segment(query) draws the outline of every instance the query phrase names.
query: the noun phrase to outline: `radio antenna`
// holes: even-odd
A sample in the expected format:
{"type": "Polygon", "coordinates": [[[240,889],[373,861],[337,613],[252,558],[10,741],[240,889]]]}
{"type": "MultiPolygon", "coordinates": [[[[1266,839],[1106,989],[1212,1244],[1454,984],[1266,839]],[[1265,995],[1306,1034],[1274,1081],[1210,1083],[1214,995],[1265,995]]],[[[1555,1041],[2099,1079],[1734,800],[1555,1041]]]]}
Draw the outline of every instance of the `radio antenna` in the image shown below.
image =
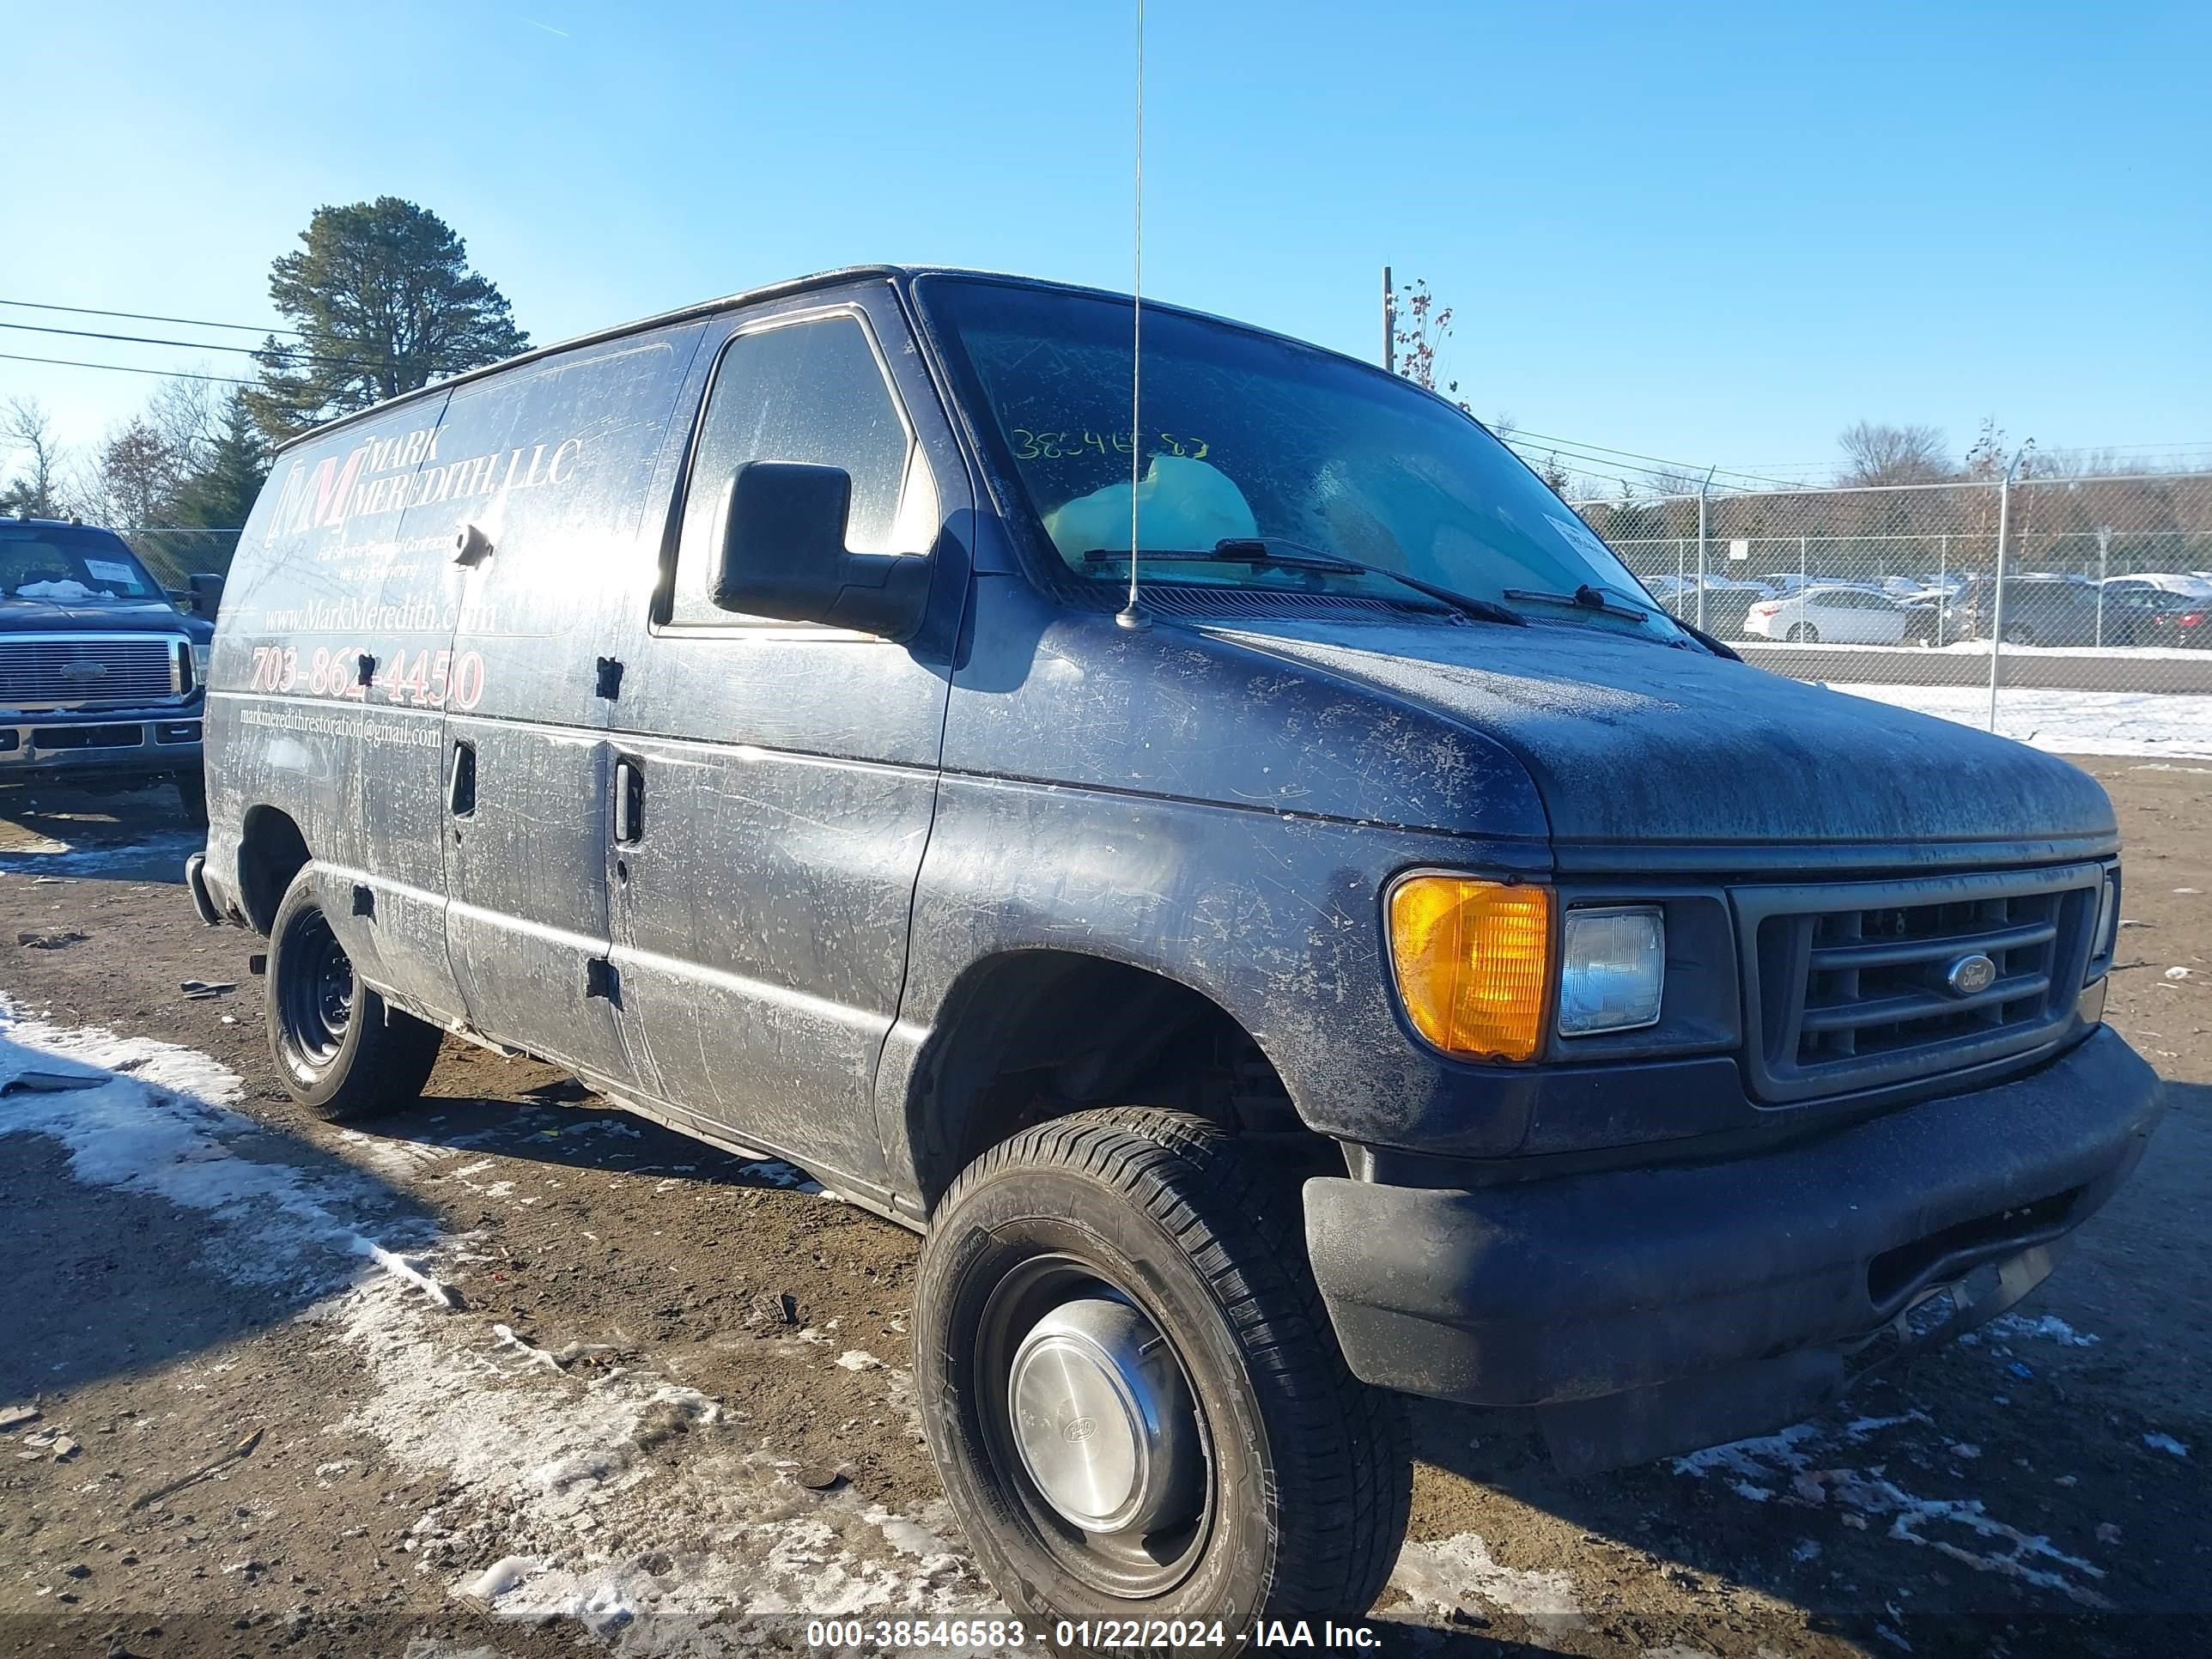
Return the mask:
{"type": "Polygon", "coordinates": [[[1151,627],[1152,615],[1139,596],[1139,491],[1142,474],[1141,375],[1143,107],[1145,0],[1136,0],[1136,47],[1133,246],[1132,371],[1132,453],[1130,517],[1129,581],[1126,606],[1116,615],[1116,622],[1124,629],[1140,629],[1151,627]]]}

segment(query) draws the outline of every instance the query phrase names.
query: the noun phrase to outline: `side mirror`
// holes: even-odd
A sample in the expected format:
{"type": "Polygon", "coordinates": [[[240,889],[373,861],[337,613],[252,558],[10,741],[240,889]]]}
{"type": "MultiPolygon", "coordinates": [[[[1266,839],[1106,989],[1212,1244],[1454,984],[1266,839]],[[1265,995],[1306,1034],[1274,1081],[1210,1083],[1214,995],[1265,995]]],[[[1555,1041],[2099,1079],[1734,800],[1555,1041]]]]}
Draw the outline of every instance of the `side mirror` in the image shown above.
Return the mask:
{"type": "Polygon", "coordinates": [[[191,608],[198,614],[212,619],[217,613],[225,586],[225,576],[212,573],[195,573],[189,577],[191,608]]]}
{"type": "Polygon", "coordinates": [[[750,462],[738,468],[732,481],[723,522],[720,559],[710,597],[719,608],[743,614],[821,623],[903,641],[918,631],[923,620],[931,582],[931,560],[922,556],[852,553],[845,547],[852,485],[842,469],[797,463],[750,462]]]}

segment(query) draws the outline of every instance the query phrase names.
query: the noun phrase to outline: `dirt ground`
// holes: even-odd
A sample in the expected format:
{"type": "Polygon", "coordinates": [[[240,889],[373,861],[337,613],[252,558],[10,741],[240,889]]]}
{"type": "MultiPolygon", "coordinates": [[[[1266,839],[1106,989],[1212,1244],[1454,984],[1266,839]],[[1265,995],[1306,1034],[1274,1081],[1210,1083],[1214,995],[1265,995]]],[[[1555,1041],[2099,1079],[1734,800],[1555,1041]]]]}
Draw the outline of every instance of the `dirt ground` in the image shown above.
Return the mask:
{"type": "MultiPolygon", "coordinates": [[[[291,1106],[271,1073],[250,935],[198,926],[178,879],[192,841],[165,793],[117,798],[0,795],[0,1087],[29,1065],[95,1081],[70,1093],[8,1087],[0,1113],[0,1651],[120,1656],[701,1653],[805,1645],[805,1614],[935,1619],[993,1610],[945,1510],[911,1408],[907,1315],[915,1240],[822,1194],[787,1165],[744,1163],[605,1109],[554,1070],[448,1044],[421,1110],[355,1132],[320,1125],[291,1106]]],[[[1383,1650],[1616,1656],[2142,1654],[2204,1650],[2212,1621],[2212,1534],[2200,1463],[2212,1455],[2212,763],[2085,762],[2115,795],[2127,837],[2127,902],[2109,1017],[2169,1079],[2171,1114],[2136,1178],[2017,1314],[1817,1421],[1695,1457],[1575,1480],[1551,1474],[1528,1426],[1504,1416],[1421,1406],[1413,1534],[1373,1626],[1383,1650]]]]}

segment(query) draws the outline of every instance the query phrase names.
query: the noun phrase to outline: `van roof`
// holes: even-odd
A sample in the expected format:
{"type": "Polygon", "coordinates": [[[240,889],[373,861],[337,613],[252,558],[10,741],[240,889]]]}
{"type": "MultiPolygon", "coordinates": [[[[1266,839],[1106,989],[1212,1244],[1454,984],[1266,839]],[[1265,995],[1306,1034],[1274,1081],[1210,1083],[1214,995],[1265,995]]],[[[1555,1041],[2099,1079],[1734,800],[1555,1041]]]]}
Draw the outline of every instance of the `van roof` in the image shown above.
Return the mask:
{"type": "Polygon", "coordinates": [[[738,306],[849,280],[872,276],[896,277],[907,273],[906,268],[887,265],[862,265],[839,269],[746,290],[553,343],[450,376],[319,424],[283,441],[276,453],[433,395],[444,392],[508,368],[541,360],[573,349],[619,338],[643,330],[702,318],[738,306]]]}
{"type": "MultiPolygon", "coordinates": [[[[276,453],[429,396],[443,392],[505,370],[578,348],[618,339],[642,331],[708,317],[739,307],[861,279],[879,278],[903,283],[922,276],[962,276],[1068,293],[1126,300],[1128,295],[1084,285],[1006,272],[943,265],[863,264],[840,268],[751,289],[568,338],[441,380],[366,408],[340,416],[284,441],[276,453]]],[[[1234,319],[1147,298],[1145,309],[1179,314],[1225,324],[1373,368],[1364,360],[1234,319]]]]}

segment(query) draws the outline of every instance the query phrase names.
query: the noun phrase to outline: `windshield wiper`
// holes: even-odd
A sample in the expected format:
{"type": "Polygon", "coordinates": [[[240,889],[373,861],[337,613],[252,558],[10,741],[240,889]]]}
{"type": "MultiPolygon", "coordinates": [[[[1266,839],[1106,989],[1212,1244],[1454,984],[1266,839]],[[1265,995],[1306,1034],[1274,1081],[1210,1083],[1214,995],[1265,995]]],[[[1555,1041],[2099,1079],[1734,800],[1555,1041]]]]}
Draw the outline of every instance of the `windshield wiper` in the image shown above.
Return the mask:
{"type": "MultiPolygon", "coordinates": [[[[1475,619],[1516,626],[1527,626],[1527,619],[1505,605],[1462,592],[1383,566],[1370,564],[1284,538],[1269,536],[1256,538],[1224,538],[1207,550],[1144,550],[1139,556],[1242,564],[1256,568],[1269,568],[1346,574],[1364,574],[1385,577],[1437,600],[1462,615],[1475,619]]],[[[1093,549],[1082,556],[1085,564],[1128,561],[1127,550],[1093,549]]]]}
{"type": "Polygon", "coordinates": [[[1504,589],[1506,598],[1521,602],[1544,604],[1591,611],[1639,622],[1647,620],[1650,613],[1646,609],[1608,597],[1611,591],[1589,583],[1580,584],[1570,595],[1534,590],[1514,588],[1504,589]]]}

